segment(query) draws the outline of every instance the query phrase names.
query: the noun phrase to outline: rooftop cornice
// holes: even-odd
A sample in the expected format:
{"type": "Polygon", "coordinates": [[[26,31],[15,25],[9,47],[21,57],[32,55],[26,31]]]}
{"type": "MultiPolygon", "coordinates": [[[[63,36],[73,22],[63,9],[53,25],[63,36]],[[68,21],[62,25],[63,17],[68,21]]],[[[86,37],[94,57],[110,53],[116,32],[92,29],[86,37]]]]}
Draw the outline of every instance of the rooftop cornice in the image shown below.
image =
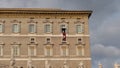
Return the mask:
{"type": "Polygon", "coordinates": [[[13,14],[88,14],[89,16],[89,18],[92,13],[92,11],[90,10],[64,10],[60,9],[48,8],[0,8],[0,14],[6,13],[13,14]]]}

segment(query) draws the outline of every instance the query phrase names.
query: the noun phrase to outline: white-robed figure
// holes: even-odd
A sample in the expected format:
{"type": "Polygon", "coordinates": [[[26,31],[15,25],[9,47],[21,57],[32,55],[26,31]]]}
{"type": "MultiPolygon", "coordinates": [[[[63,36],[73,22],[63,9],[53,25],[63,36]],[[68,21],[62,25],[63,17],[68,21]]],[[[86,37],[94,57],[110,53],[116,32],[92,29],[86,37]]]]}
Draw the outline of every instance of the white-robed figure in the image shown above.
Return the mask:
{"type": "Polygon", "coordinates": [[[84,68],[83,62],[81,62],[80,61],[79,66],[78,68],[84,68]]]}
{"type": "Polygon", "coordinates": [[[27,62],[27,68],[32,68],[32,60],[30,55],[29,58],[27,62]]]}
{"type": "Polygon", "coordinates": [[[47,59],[45,62],[45,68],[51,68],[50,64],[49,63],[47,59]]]}
{"type": "Polygon", "coordinates": [[[15,57],[13,53],[12,53],[10,61],[10,68],[14,68],[15,66],[15,57]]]}

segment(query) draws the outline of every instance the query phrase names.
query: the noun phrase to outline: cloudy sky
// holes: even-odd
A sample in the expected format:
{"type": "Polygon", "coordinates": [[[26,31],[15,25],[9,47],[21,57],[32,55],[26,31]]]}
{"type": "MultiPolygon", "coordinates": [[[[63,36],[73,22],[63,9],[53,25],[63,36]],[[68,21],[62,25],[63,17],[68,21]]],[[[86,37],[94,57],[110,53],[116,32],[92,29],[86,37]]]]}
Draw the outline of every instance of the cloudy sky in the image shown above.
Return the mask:
{"type": "Polygon", "coordinates": [[[81,10],[92,10],[93,12],[93,13],[90,19],[90,25],[91,43],[92,61],[92,68],[97,68],[98,61],[102,63],[104,68],[113,68],[113,64],[117,62],[118,63],[120,63],[120,30],[120,0],[0,0],[0,8],[58,8],[74,10],[74,9],[81,10]]]}

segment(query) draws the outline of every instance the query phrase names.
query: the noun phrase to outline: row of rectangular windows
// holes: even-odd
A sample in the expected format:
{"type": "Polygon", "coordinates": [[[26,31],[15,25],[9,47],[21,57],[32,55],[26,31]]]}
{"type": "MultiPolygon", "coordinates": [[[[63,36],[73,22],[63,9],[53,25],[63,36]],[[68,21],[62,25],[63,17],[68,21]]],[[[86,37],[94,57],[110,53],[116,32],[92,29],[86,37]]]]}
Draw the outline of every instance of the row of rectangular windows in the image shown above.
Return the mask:
{"type": "MultiPolygon", "coordinates": [[[[11,51],[12,55],[16,56],[20,56],[20,46],[18,45],[13,45],[11,50],[13,51],[11,51]]],[[[45,56],[53,56],[53,47],[51,46],[46,46],[44,49],[45,52],[44,53],[45,56]]],[[[37,53],[36,46],[29,46],[28,49],[28,55],[31,56],[36,56],[36,51],[37,53]]],[[[68,56],[69,50],[67,46],[61,46],[60,50],[61,54],[61,56],[68,56]]],[[[84,47],[78,46],[76,48],[76,55],[79,56],[84,56],[84,47]]],[[[0,56],[3,56],[3,45],[0,45],[0,56]]]]}
{"type": "MultiPolygon", "coordinates": [[[[36,33],[37,31],[37,25],[35,24],[29,24],[29,25],[28,29],[29,33],[36,33]]],[[[20,33],[21,30],[20,25],[21,24],[13,24],[12,27],[12,32],[15,33],[20,33]]],[[[76,33],[83,33],[84,31],[84,25],[83,24],[79,24],[77,25],[76,26],[76,33]]],[[[52,33],[52,25],[51,24],[47,24],[45,25],[44,26],[44,32],[47,33],[52,33]]],[[[60,29],[62,32],[62,28],[65,28],[67,33],[68,29],[67,25],[63,24],[61,26],[60,24],[60,29]]],[[[4,24],[0,24],[0,33],[3,33],[4,31],[4,24]]]]}

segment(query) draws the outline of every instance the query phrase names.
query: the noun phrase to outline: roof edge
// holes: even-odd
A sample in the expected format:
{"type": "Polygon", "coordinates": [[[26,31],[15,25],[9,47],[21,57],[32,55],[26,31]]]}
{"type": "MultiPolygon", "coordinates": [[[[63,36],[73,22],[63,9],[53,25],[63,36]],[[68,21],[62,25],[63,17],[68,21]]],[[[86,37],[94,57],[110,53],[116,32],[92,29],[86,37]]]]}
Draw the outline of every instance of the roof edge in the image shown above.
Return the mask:
{"type": "Polygon", "coordinates": [[[0,8],[0,13],[4,12],[5,13],[85,13],[89,14],[88,17],[90,17],[92,13],[92,11],[90,10],[65,10],[58,8],[0,8]]]}

